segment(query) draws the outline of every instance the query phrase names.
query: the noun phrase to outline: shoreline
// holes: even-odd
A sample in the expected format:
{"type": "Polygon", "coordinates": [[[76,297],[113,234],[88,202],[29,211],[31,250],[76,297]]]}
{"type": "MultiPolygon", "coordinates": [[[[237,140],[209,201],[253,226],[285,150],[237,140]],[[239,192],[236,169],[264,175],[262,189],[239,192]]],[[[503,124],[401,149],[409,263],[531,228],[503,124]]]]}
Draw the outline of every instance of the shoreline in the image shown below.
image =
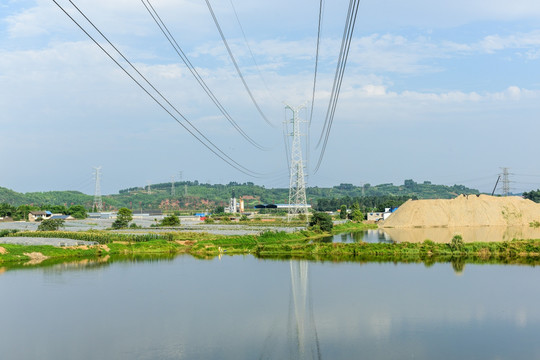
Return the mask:
{"type": "MultiPolygon", "coordinates": [[[[226,255],[251,255],[263,259],[303,259],[316,261],[375,262],[423,262],[427,266],[436,262],[469,263],[486,263],[540,265],[540,240],[517,240],[498,242],[476,242],[466,243],[459,241],[448,243],[436,243],[429,240],[419,243],[325,243],[318,240],[333,235],[304,230],[292,233],[266,231],[258,235],[241,235],[229,236],[209,234],[174,232],[162,234],[149,234],[141,235],[113,233],[104,231],[96,232],[20,232],[9,235],[25,238],[21,235],[32,235],[36,237],[77,238],[73,241],[95,241],[98,245],[85,245],[57,247],[49,245],[27,245],[3,244],[0,237],[0,266],[7,266],[11,264],[42,265],[52,262],[75,260],[80,259],[97,260],[112,256],[175,256],[181,254],[188,254],[195,257],[208,259],[226,255]]],[[[348,223],[337,227],[333,233],[361,231],[376,228],[373,224],[348,223]]]]}

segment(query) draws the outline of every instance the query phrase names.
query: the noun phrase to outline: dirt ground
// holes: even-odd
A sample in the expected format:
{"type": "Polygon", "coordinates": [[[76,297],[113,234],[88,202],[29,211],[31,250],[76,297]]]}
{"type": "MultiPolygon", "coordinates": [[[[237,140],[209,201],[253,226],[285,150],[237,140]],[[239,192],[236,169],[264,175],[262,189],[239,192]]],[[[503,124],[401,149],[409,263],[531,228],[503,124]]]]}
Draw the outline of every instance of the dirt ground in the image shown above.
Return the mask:
{"type": "Polygon", "coordinates": [[[409,200],[401,206],[380,226],[384,228],[412,228],[445,227],[475,227],[479,226],[526,227],[533,221],[540,221],[540,205],[532,201],[515,196],[507,197],[495,197],[487,195],[461,195],[453,199],[417,200],[409,200]]]}

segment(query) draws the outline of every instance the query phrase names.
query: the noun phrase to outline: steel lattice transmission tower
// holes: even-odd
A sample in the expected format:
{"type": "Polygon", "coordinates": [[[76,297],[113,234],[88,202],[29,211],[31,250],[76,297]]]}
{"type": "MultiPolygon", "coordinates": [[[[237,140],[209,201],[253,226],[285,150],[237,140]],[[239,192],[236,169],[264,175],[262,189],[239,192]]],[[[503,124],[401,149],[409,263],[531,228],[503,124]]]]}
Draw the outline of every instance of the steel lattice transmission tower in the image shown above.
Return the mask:
{"type": "Polygon", "coordinates": [[[100,212],[103,210],[103,206],[101,192],[100,186],[101,178],[101,166],[97,167],[94,167],[95,173],[94,171],[95,179],[95,186],[94,199],[93,208],[94,208],[96,212],[100,212]]]}
{"type": "Polygon", "coordinates": [[[290,109],[293,113],[293,117],[290,121],[292,124],[292,131],[290,135],[292,136],[290,171],[289,202],[288,218],[289,222],[291,218],[301,214],[304,214],[307,222],[308,208],[306,194],[306,187],[304,173],[305,168],[302,151],[301,130],[301,123],[306,123],[306,120],[300,120],[298,113],[305,105],[294,108],[286,104],[286,109],[290,109]]]}
{"type": "Polygon", "coordinates": [[[510,174],[507,167],[503,167],[502,170],[503,171],[502,176],[503,188],[502,190],[503,196],[509,196],[510,190],[510,183],[509,176],[510,174]]]}

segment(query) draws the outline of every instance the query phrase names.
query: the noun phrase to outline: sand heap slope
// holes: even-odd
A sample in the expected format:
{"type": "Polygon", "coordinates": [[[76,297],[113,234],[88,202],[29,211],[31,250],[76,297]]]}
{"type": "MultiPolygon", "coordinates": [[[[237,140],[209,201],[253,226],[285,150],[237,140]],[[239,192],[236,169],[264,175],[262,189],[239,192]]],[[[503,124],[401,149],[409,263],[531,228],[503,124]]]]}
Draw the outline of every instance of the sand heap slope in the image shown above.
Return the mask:
{"type": "Polygon", "coordinates": [[[405,203],[380,226],[385,227],[401,228],[416,227],[456,227],[479,226],[528,226],[531,221],[540,221],[540,204],[518,197],[496,197],[485,195],[461,195],[453,199],[417,200],[410,200],[405,203]]]}

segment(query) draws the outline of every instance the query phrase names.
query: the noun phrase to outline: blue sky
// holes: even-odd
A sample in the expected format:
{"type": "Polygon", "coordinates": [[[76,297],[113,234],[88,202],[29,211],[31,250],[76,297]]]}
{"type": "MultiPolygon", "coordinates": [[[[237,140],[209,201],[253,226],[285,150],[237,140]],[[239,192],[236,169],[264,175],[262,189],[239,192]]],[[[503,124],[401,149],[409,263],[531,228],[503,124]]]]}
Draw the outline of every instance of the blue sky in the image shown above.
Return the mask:
{"type": "MultiPolygon", "coordinates": [[[[245,92],[203,0],[155,0],[151,1],[182,48],[221,103],[249,136],[272,150],[259,151],[238,134],[206,96],[161,33],[139,0],[73,0],[87,15],[164,95],[209,138],[234,160],[264,176],[255,179],[233,169],[200,144],[160,108],[83,34],[51,0],[3,0],[0,6],[0,178],[0,185],[18,191],[77,190],[92,194],[92,167],[103,166],[102,193],[111,193],[127,187],[170,181],[171,177],[214,183],[250,181],[270,187],[288,187],[288,172],[282,130],[285,115],[283,102],[297,106],[311,99],[318,9],[318,1],[233,1],[258,67],[254,64],[229,0],[211,3],[252,93],[274,128],[263,120],[245,92]]],[[[314,146],[321,131],[332,84],[348,2],[339,0],[325,3],[315,109],[310,134],[309,186],[332,186],[343,182],[356,184],[403,183],[403,179],[449,184],[459,183],[490,192],[503,166],[510,168],[513,192],[526,191],[540,187],[538,137],[540,121],[540,2],[531,0],[501,1],[362,1],[337,109],[325,157],[317,174],[312,171],[320,150],[314,146]]],[[[77,15],[68,0],[58,0],[72,15],[77,15]]]]}

